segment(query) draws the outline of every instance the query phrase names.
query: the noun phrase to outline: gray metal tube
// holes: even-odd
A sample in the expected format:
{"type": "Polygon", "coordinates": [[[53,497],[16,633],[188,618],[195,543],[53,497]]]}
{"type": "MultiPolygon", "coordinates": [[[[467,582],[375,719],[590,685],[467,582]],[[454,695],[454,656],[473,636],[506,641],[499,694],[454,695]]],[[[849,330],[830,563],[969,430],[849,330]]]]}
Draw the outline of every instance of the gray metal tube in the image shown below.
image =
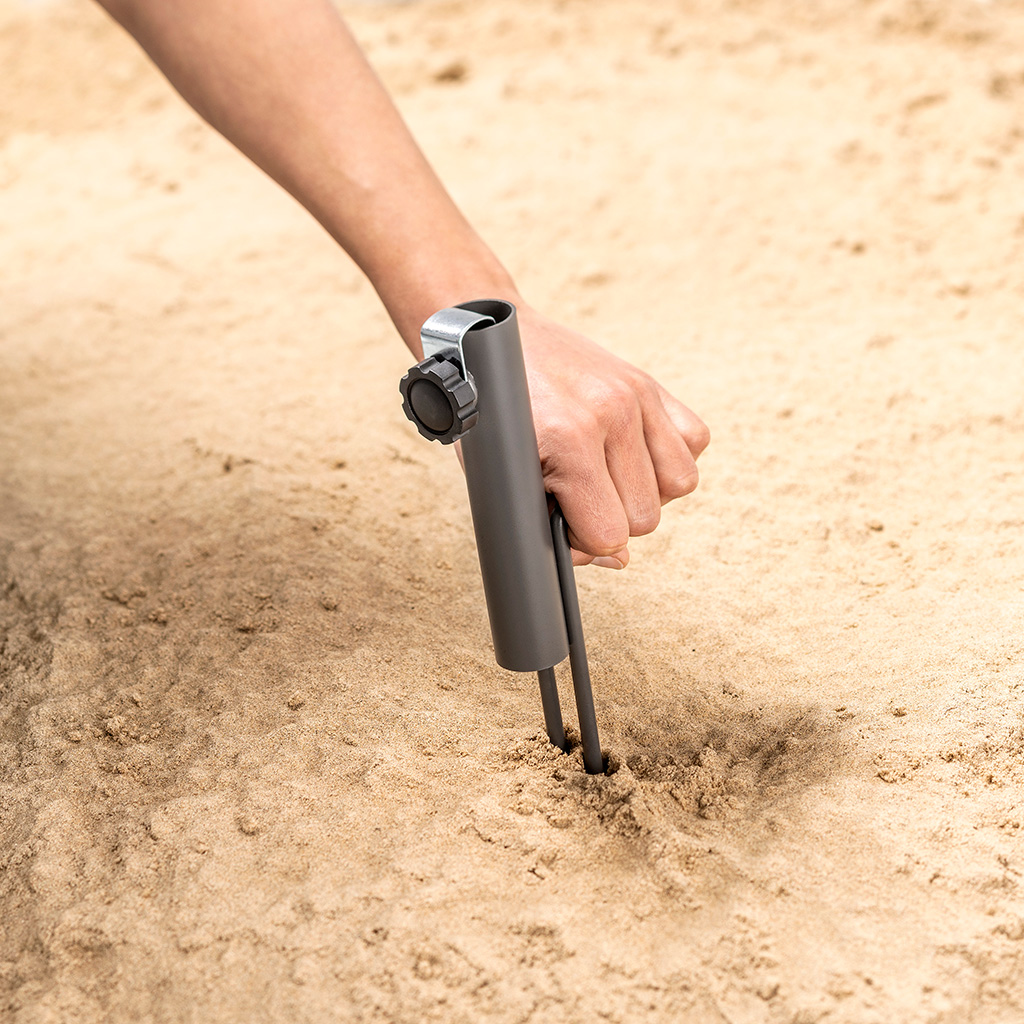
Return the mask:
{"type": "Polygon", "coordinates": [[[538,671],[559,664],[569,653],[565,620],[515,307],[499,299],[462,303],[461,308],[493,317],[495,324],[469,329],[461,344],[466,369],[477,389],[479,419],[461,439],[470,504],[496,660],[504,668],[516,671],[538,671]]]}

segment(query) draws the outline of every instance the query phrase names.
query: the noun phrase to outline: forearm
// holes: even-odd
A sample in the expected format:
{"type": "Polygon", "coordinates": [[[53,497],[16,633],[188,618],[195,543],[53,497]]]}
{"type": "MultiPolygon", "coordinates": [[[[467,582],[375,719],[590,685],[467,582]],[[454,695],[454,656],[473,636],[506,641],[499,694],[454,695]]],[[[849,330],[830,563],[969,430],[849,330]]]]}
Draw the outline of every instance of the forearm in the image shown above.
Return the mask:
{"type": "Polygon", "coordinates": [[[139,42],[185,99],[211,124],[306,207],[367,274],[408,346],[418,354],[418,327],[435,309],[478,296],[517,298],[510,276],[459,212],[423,156],[330,0],[99,0],[139,42]]]}
{"type": "Polygon", "coordinates": [[[519,306],[524,352],[545,487],[558,498],[583,562],[600,555],[610,565],[625,564],[627,538],[654,530],[664,502],[690,492],[697,483],[696,458],[707,443],[707,429],[699,419],[648,376],[588,340],[524,307],[507,272],[461,215],[430,168],[330,0],[99,0],[137,39],[184,97],[217,129],[302,203],[352,256],[369,277],[408,346],[420,359],[419,326],[436,310],[474,297],[506,298],[519,306]]]}

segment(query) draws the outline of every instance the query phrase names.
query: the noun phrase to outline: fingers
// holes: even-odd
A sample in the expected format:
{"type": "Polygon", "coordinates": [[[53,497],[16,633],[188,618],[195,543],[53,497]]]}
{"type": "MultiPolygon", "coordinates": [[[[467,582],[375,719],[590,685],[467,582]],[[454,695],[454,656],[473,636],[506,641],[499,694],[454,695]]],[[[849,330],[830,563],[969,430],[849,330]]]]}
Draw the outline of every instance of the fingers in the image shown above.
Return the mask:
{"type": "MultiPolygon", "coordinates": [[[[573,567],[593,564],[604,568],[621,569],[628,565],[630,557],[628,548],[624,547],[610,555],[595,555],[581,550],[572,544],[574,535],[570,527],[570,549],[573,567]]],[[[549,478],[545,486],[550,496],[552,493],[553,481],[549,478]]],[[[554,506],[554,501],[549,496],[548,511],[550,516],[554,506]]],[[[571,498],[566,502],[572,507],[571,498]]],[[[565,511],[563,507],[563,516],[565,511]]]]}
{"type": "Polygon", "coordinates": [[[659,488],[659,479],[645,435],[644,416],[637,396],[632,392],[627,399],[620,401],[619,408],[609,411],[608,432],[605,439],[605,456],[608,473],[614,485],[626,517],[630,536],[641,536],[653,532],[660,520],[661,498],[659,488]]]}
{"type": "Polygon", "coordinates": [[[652,380],[647,378],[628,384],[621,382],[585,411],[578,410],[560,425],[548,424],[542,435],[547,443],[542,454],[547,489],[557,496],[569,525],[574,565],[595,564],[610,568],[623,568],[628,562],[627,538],[652,533],[659,523],[661,505],[694,491],[698,481],[696,458],[708,444],[709,433],[702,421],[652,380]]]}
{"type": "MultiPolygon", "coordinates": [[[[700,434],[701,422],[690,412],[693,423],[683,419],[683,413],[677,412],[675,419],[669,414],[655,384],[644,411],[644,440],[655,472],[661,505],[690,493],[696,488],[699,476],[696,464],[696,455],[690,447],[691,442],[702,450],[706,443],[700,434]],[[680,428],[681,424],[685,426],[690,441],[680,428]]],[[[679,406],[684,412],[689,413],[684,407],[679,406]]]]}
{"type": "Polygon", "coordinates": [[[659,523],[662,505],[691,492],[698,483],[696,460],[710,441],[705,423],[648,375],[611,354],[582,335],[563,328],[525,307],[519,308],[533,411],[546,489],[558,498],[568,524],[574,564],[624,565],[628,560],[628,538],[650,533],[659,523]]]}
{"type": "Polygon", "coordinates": [[[621,387],[616,402],[605,405],[601,417],[607,431],[605,441],[606,464],[628,522],[630,537],[652,533],[659,523],[661,505],[694,491],[698,481],[696,458],[708,443],[709,435],[703,422],[650,378],[644,375],[621,387]]]}
{"type": "Polygon", "coordinates": [[[545,486],[558,500],[569,528],[570,547],[591,557],[611,557],[626,547],[629,536],[629,522],[617,490],[608,471],[601,430],[588,414],[580,413],[579,417],[561,424],[551,424],[540,433],[545,486]]]}

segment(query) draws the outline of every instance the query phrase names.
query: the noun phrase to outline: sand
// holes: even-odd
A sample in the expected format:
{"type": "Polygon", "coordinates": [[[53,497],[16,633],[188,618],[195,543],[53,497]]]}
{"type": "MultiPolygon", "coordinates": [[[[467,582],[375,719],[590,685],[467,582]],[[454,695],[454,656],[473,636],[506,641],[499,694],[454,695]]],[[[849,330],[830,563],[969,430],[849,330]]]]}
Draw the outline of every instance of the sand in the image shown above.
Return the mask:
{"type": "Polygon", "coordinates": [[[1016,0],[650,2],[493,0],[347,6],[346,14],[446,182],[533,302],[651,371],[709,422],[713,436],[697,493],[666,508],[657,533],[634,541],[627,571],[577,571],[609,776],[591,777],[544,742],[536,679],[499,670],[492,659],[462,476],[451,452],[423,441],[401,414],[396,382],[411,362],[366,282],[308,215],[198,120],[103,13],[81,0],[31,4],[0,3],[0,841],[0,1021],[29,1022],[722,1022],[972,1024],[1024,1021],[1024,726],[1020,706],[1024,649],[1024,376],[1019,319],[1024,290],[1024,4],[1016,0]]]}

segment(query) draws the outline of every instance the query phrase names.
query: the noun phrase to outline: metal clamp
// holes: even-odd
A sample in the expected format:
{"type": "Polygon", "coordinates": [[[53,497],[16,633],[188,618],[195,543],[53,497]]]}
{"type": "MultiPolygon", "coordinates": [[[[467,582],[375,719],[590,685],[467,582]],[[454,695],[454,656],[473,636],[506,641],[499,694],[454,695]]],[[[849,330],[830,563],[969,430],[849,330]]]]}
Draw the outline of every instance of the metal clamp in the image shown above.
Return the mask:
{"type": "Polygon", "coordinates": [[[441,359],[455,359],[465,374],[465,361],[462,349],[462,344],[466,334],[474,327],[494,324],[496,320],[491,316],[458,307],[450,307],[433,314],[422,326],[420,332],[424,361],[432,356],[441,359]]]}
{"type": "Polygon", "coordinates": [[[459,439],[478,422],[477,392],[474,380],[466,365],[462,340],[471,329],[495,324],[493,316],[453,306],[437,312],[426,321],[421,329],[424,358],[403,377],[400,386],[405,414],[416,426],[423,437],[449,445],[459,439]]]}

